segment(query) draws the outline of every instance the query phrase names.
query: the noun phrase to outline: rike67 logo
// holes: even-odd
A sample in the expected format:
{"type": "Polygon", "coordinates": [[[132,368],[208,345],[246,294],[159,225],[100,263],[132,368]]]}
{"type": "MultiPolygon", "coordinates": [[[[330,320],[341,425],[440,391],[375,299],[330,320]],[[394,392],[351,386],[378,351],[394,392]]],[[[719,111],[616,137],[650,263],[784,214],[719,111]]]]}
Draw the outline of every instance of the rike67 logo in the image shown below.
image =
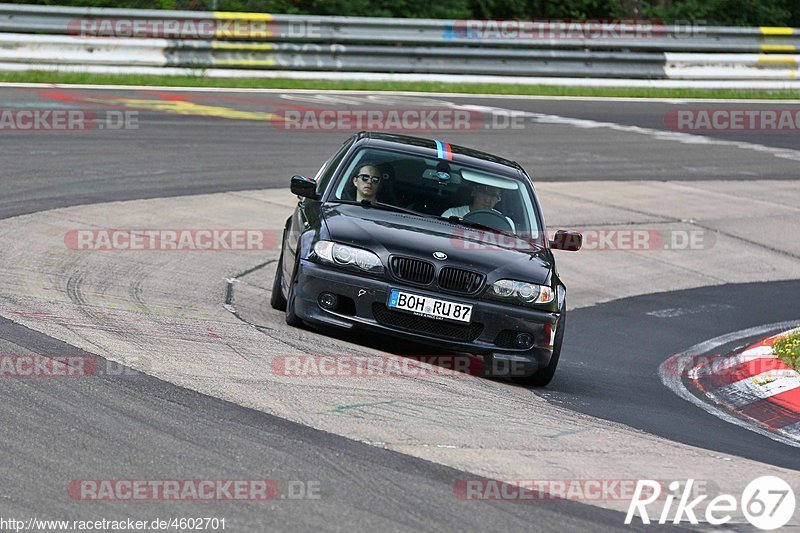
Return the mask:
{"type": "Polygon", "coordinates": [[[741,512],[750,524],[761,530],[775,530],[787,524],[794,514],[796,502],[792,487],[784,480],[775,476],[762,476],[750,482],[745,488],[739,500],[731,494],[721,494],[706,502],[708,495],[704,494],[691,500],[694,480],[690,479],[683,485],[684,489],[679,498],[674,494],[681,486],[680,482],[674,481],[668,486],[670,493],[663,500],[663,506],[656,520],[657,509],[648,507],[661,499],[661,483],[653,480],[638,480],[624,523],[629,525],[637,514],[643,524],[650,524],[652,519],[661,524],[671,523],[676,524],[686,521],[694,525],[698,524],[698,507],[705,506],[704,517],[708,524],[716,526],[725,524],[731,521],[734,513],[741,512]]]}

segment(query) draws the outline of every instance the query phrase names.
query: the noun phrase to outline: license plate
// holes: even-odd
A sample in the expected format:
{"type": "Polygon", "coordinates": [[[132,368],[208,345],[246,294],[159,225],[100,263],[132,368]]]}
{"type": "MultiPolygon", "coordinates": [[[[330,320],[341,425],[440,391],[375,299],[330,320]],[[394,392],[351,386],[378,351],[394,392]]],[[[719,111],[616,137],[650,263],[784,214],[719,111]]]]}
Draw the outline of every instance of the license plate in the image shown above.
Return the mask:
{"type": "Polygon", "coordinates": [[[416,315],[439,320],[449,320],[466,323],[470,323],[473,305],[452,302],[405,292],[395,289],[391,289],[389,297],[388,308],[412,313],[416,315]]]}

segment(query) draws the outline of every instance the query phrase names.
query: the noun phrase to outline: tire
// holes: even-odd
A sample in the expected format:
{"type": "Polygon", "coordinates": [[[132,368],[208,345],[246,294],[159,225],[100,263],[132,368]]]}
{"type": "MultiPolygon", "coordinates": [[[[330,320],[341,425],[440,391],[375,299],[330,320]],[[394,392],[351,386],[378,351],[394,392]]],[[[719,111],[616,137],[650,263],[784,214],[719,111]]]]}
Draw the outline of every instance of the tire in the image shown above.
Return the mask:
{"type": "Polygon", "coordinates": [[[537,387],[544,387],[548,385],[554,377],[559,360],[562,347],[564,334],[566,323],[566,305],[565,305],[559,322],[554,341],[553,353],[549,363],[547,366],[536,371],[533,375],[522,378],[516,378],[515,381],[521,385],[537,387]]]}
{"type": "Polygon", "coordinates": [[[282,293],[282,287],[283,269],[282,265],[283,255],[283,249],[277,262],[277,268],[273,283],[270,304],[273,309],[280,311],[285,311],[286,309],[287,302],[282,293]]]}

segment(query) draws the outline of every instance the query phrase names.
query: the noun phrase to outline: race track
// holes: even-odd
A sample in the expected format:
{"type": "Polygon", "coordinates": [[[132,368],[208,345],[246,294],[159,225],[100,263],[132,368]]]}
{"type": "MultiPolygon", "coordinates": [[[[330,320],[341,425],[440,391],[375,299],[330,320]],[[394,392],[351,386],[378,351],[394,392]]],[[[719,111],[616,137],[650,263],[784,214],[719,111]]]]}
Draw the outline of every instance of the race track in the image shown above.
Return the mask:
{"type": "MultiPolygon", "coordinates": [[[[796,448],[718,418],[675,395],[660,383],[657,369],[669,356],[714,337],[769,323],[800,320],[800,243],[786,236],[800,223],[800,155],[795,132],[676,133],[665,125],[664,115],[680,106],[775,108],[776,104],[716,104],[392,95],[381,96],[267,92],[200,92],[7,87],[0,89],[2,109],[73,109],[137,111],[137,128],[114,131],[2,131],[0,214],[0,354],[87,354],[124,365],[121,374],[79,379],[3,379],[2,444],[8,459],[0,465],[0,516],[69,519],[225,515],[232,530],[461,530],[529,528],[558,531],[621,530],[627,501],[474,502],[457,498],[453,485],[464,479],[705,479],[722,491],[740,491],[747,481],[767,472],[782,477],[800,492],[800,457],[796,448]],[[252,227],[279,232],[294,203],[285,186],[292,174],[312,175],[350,131],[290,131],[266,117],[284,109],[416,108],[518,112],[522,128],[420,133],[517,159],[534,177],[549,225],[584,230],[631,228],[662,232],[700,231],[708,238],[702,250],[588,250],[558,257],[572,310],[560,370],[547,390],[529,390],[502,380],[461,377],[298,379],[275,374],[273,359],[288,354],[414,355],[425,348],[357,335],[292,329],[267,305],[278,248],[256,253],[76,252],[65,247],[64,235],[74,228],[252,227]],[[241,479],[312,480],[320,485],[320,499],[261,502],[88,502],[71,498],[66,488],[73,479],[241,479]]],[[[749,529],[742,518],[732,528],[749,529]]]]}

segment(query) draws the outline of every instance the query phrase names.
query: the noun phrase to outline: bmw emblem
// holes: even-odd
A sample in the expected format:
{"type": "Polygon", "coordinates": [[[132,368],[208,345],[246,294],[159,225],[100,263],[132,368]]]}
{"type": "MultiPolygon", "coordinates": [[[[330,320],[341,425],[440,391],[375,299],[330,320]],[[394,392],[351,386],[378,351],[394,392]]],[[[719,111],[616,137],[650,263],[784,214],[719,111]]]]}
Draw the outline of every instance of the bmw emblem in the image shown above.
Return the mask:
{"type": "Polygon", "coordinates": [[[444,253],[440,251],[437,251],[432,254],[435,259],[443,261],[446,260],[448,256],[444,253]]]}

